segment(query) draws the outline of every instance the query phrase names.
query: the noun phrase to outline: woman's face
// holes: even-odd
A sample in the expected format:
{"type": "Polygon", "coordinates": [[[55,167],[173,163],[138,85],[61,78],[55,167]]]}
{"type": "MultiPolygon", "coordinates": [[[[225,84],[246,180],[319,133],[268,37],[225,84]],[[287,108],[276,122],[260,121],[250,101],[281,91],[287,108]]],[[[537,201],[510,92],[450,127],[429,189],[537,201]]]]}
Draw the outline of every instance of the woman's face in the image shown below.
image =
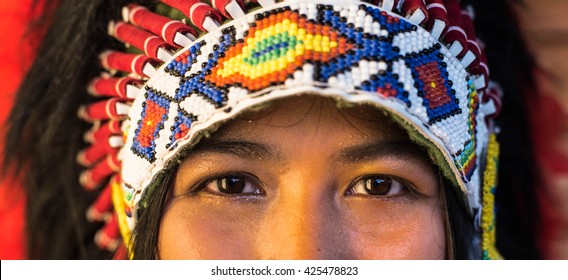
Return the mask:
{"type": "Polygon", "coordinates": [[[229,123],[193,149],[180,166],[176,176],[171,198],[161,223],[158,245],[158,257],[164,259],[441,259],[446,257],[446,239],[443,206],[435,170],[424,153],[408,140],[407,135],[389,121],[382,113],[364,106],[347,109],[338,109],[334,100],[311,96],[301,96],[280,101],[261,111],[244,116],[229,123]]]}

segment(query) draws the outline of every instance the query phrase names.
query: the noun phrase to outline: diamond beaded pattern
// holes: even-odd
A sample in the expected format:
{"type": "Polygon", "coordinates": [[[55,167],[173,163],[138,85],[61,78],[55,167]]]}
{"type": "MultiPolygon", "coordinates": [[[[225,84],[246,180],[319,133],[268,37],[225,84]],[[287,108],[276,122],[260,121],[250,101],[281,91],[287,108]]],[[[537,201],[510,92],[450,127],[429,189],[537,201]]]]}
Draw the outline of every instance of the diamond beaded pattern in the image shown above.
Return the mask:
{"type": "MultiPolygon", "coordinates": [[[[307,91],[317,94],[331,96],[351,102],[371,103],[397,115],[437,146],[448,160],[456,165],[451,167],[463,191],[468,193],[470,207],[479,208],[479,159],[488,134],[483,115],[478,112],[479,98],[472,82],[459,60],[425,30],[396,15],[373,6],[334,2],[333,5],[287,3],[260,10],[233,21],[216,32],[208,34],[176,54],[173,60],[166,63],[145,85],[145,94],[135,100],[130,113],[130,124],[126,126],[127,143],[121,153],[123,164],[122,179],[127,209],[136,209],[144,194],[155,178],[181,150],[214,124],[227,120],[253,105],[307,91]]],[[[136,213],[129,211],[127,221],[130,226],[134,225],[136,213]]]]}

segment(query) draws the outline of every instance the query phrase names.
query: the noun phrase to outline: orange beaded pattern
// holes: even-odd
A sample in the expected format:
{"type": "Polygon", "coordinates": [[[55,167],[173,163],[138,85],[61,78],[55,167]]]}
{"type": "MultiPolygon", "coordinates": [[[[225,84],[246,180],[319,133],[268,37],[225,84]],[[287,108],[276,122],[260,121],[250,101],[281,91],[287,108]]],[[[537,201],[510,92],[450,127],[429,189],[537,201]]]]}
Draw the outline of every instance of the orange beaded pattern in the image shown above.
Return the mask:
{"type": "Polygon", "coordinates": [[[300,17],[298,13],[290,11],[285,11],[282,13],[272,14],[268,17],[256,22],[256,26],[252,27],[246,32],[244,41],[237,44],[226,52],[224,57],[219,58],[218,65],[212,68],[212,75],[206,77],[206,80],[222,87],[230,84],[241,83],[243,87],[256,91],[278,82],[283,82],[307,61],[327,63],[332,59],[354,48],[354,44],[347,44],[347,37],[340,37],[337,31],[328,26],[310,22],[305,18],[300,17]],[[277,52],[265,51],[271,45],[277,52]]]}

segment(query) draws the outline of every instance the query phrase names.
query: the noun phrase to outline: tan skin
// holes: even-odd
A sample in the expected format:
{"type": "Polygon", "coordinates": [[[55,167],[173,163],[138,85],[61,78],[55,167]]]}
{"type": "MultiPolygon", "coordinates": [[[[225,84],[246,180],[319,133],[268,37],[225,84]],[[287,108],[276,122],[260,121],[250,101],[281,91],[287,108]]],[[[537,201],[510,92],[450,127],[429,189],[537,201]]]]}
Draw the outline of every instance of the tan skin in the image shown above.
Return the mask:
{"type": "Polygon", "coordinates": [[[158,245],[158,258],[165,259],[442,259],[447,257],[444,215],[436,173],[431,163],[385,115],[367,106],[359,106],[349,109],[338,109],[334,100],[311,96],[300,96],[277,102],[269,108],[234,120],[200,144],[185,158],[178,171],[170,200],[161,223],[158,245]]]}

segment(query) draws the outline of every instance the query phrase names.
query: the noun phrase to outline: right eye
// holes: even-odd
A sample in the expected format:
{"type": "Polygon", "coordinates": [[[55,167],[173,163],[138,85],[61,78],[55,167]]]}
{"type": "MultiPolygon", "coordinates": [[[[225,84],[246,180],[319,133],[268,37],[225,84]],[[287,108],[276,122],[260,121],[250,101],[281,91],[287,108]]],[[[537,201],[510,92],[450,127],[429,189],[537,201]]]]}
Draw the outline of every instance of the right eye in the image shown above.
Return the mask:
{"type": "Polygon", "coordinates": [[[380,175],[369,175],[371,176],[366,176],[355,181],[351,188],[345,193],[348,195],[366,195],[375,196],[390,197],[404,194],[409,192],[409,188],[398,180],[390,176],[380,175]]]}
{"type": "Polygon", "coordinates": [[[211,193],[221,195],[256,195],[264,193],[260,187],[259,187],[256,179],[251,178],[250,179],[251,175],[246,175],[237,174],[233,175],[226,175],[215,178],[207,181],[203,187],[203,188],[211,193]]]}

